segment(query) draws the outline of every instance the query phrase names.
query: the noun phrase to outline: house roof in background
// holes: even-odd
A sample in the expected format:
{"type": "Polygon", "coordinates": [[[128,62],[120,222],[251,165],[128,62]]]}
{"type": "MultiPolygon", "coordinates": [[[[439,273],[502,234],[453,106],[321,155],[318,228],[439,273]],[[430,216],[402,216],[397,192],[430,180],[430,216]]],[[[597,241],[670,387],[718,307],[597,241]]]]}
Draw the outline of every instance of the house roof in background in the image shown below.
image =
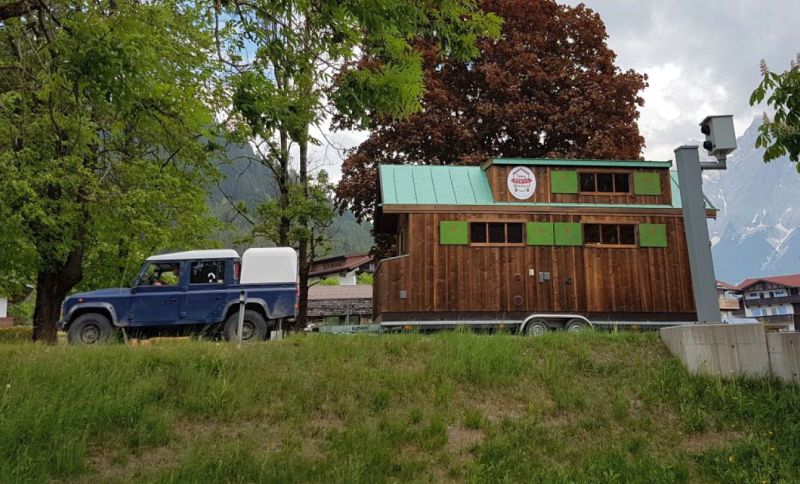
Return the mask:
{"type": "Polygon", "coordinates": [[[516,158],[496,158],[483,165],[483,170],[492,165],[511,165],[534,166],[559,166],[582,167],[592,167],[655,168],[667,169],[671,167],[672,161],[654,161],[632,160],[587,160],[565,159],[538,159],[516,158]]]}
{"type": "Polygon", "coordinates": [[[720,280],[717,280],[716,283],[718,287],[727,290],[738,290],[737,286],[732,285],[720,280]]]}
{"type": "MultiPolygon", "coordinates": [[[[457,205],[480,206],[577,207],[655,209],[669,209],[682,208],[677,172],[670,172],[672,199],[672,205],[658,204],[549,203],[519,202],[495,202],[486,174],[480,166],[379,165],[379,179],[382,205],[457,205]]],[[[706,198],[706,209],[716,209],[706,198]]],[[[624,166],[633,166],[633,162],[618,162],[629,164],[624,166]]],[[[667,163],[665,162],[645,162],[649,163],[667,163]]]]}
{"type": "Polygon", "coordinates": [[[321,285],[317,284],[309,287],[309,301],[317,300],[364,299],[371,299],[373,296],[373,286],[365,284],[353,285],[321,285]]]}
{"type": "Polygon", "coordinates": [[[800,287],[800,274],[792,274],[788,275],[770,276],[758,278],[752,278],[746,279],[739,284],[737,288],[739,290],[744,290],[760,282],[769,282],[790,287],[800,287]]]}
{"type": "Polygon", "coordinates": [[[357,268],[362,265],[371,262],[375,258],[367,253],[355,253],[331,257],[323,259],[315,260],[312,264],[308,275],[314,277],[337,273],[343,271],[350,271],[357,268]]]}

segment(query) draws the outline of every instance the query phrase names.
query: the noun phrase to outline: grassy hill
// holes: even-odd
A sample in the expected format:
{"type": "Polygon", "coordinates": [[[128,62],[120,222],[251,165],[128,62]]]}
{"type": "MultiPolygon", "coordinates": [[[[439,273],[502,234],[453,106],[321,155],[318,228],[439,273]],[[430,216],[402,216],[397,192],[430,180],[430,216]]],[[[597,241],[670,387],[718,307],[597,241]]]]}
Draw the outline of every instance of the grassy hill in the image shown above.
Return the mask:
{"type": "Polygon", "coordinates": [[[725,380],[689,377],[653,334],[552,334],[538,339],[453,333],[428,336],[413,335],[359,336],[309,335],[249,346],[238,352],[233,345],[195,342],[146,347],[46,347],[20,343],[0,343],[0,473],[3,482],[62,480],[84,482],[296,482],[470,481],[479,482],[788,482],[796,479],[800,463],[800,388],[771,381],[725,380]]]}

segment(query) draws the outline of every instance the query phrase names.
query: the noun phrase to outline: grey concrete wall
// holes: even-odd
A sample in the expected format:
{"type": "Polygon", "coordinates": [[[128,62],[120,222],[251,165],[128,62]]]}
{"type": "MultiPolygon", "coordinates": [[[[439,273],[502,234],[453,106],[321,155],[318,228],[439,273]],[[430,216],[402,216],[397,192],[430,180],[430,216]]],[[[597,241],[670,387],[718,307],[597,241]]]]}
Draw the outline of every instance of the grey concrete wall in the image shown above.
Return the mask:
{"type": "Polygon", "coordinates": [[[721,324],[700,324],[664,328],[660,330],[662,339],[671,352],[682,361],[684,365],[691,373],[727,376],[743,375],[757,377],[769,376],[770,372],[770,365],[765,336],[764,326],[757,324],[737,325],[721,324]]]}
{"type": "Polygon", "coordinates": [[[776,377],[787,382],[800,382],[800,332],[785,332],[783,333],[768,333],[766,336],[766,341],[772,374],[776,377]]]}

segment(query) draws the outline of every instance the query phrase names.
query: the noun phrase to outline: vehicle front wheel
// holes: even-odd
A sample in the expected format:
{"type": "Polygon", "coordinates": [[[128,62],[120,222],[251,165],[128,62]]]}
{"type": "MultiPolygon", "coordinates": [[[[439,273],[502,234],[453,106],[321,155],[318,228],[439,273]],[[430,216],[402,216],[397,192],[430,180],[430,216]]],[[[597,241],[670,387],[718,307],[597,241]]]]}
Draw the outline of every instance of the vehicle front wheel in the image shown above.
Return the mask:
{"type": "Polygon", "coordinates": [[[68,343],[78,345],[101,344],[109,342],[113,333],[113,326],[107,317],[98,313],[87,313],[80,316],[73,321],[69,327],[68,332],[68,343]]]}
{"type": "Polygon", "coordinates": [[[549,329],[546,323],[543,319],[533,319],[526,324],[525,329],[525,334],[529,336],[539,336],[543,335],[547,333],[549,329]]]}
{"type": "MultiPolygon", "coordinates": [[[[268,333],[268,324],[262,315],[256,311],[252,310],[245,310],[242,334],[242,342],[261,341],[266,340],[268,333]]],[[[223,336],[226,341],[238,341],[238,322],[239,314],[238,311],[229,316],[224,324],[223,331],[223,336]]]]}

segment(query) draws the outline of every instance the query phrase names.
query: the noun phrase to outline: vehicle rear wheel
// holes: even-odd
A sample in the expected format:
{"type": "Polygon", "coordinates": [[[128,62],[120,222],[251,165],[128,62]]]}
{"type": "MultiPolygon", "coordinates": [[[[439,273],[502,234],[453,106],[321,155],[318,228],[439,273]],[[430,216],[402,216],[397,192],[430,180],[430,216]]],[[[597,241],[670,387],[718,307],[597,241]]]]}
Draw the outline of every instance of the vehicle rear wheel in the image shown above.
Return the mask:
{"type": "Polygon", "coordinates": [[[573,319],[568,321],[565,327],[566,331],[572,333],[577,333],[582,332],[589,329],[589,325],[585,321],[578,319],[573,319]]]}
{"type": "Polygon", "coordinates": [[[109,319],[104,315],[97,313],[86,313],[75,319],[70,325],[68,331],[68,343],[76,345],[102,344],[109,342],[113,334],[113,327],[109,319]]]}
{"type": "MultiPolygon", "coordinates": [[[[242,334],[242,342],[262,341],[267,338],[269,328],[267,322],[261,314],[253,310],[245,310],[242,334]]],[[[223,336],[226,341],[238,341],[238,322],[239,314],[238,311],[229,316],[224,324],[223,332],[223,336]]]]}
{"type": "Polygon", "coordinates": [[[534,336],[534,337],[543,335],[547,333],[549,329],[547,325],[545,320],[537,318],[538,319],[533,319],[528,322],[525,327],[525,334],[529,336],[534,336]]]}

